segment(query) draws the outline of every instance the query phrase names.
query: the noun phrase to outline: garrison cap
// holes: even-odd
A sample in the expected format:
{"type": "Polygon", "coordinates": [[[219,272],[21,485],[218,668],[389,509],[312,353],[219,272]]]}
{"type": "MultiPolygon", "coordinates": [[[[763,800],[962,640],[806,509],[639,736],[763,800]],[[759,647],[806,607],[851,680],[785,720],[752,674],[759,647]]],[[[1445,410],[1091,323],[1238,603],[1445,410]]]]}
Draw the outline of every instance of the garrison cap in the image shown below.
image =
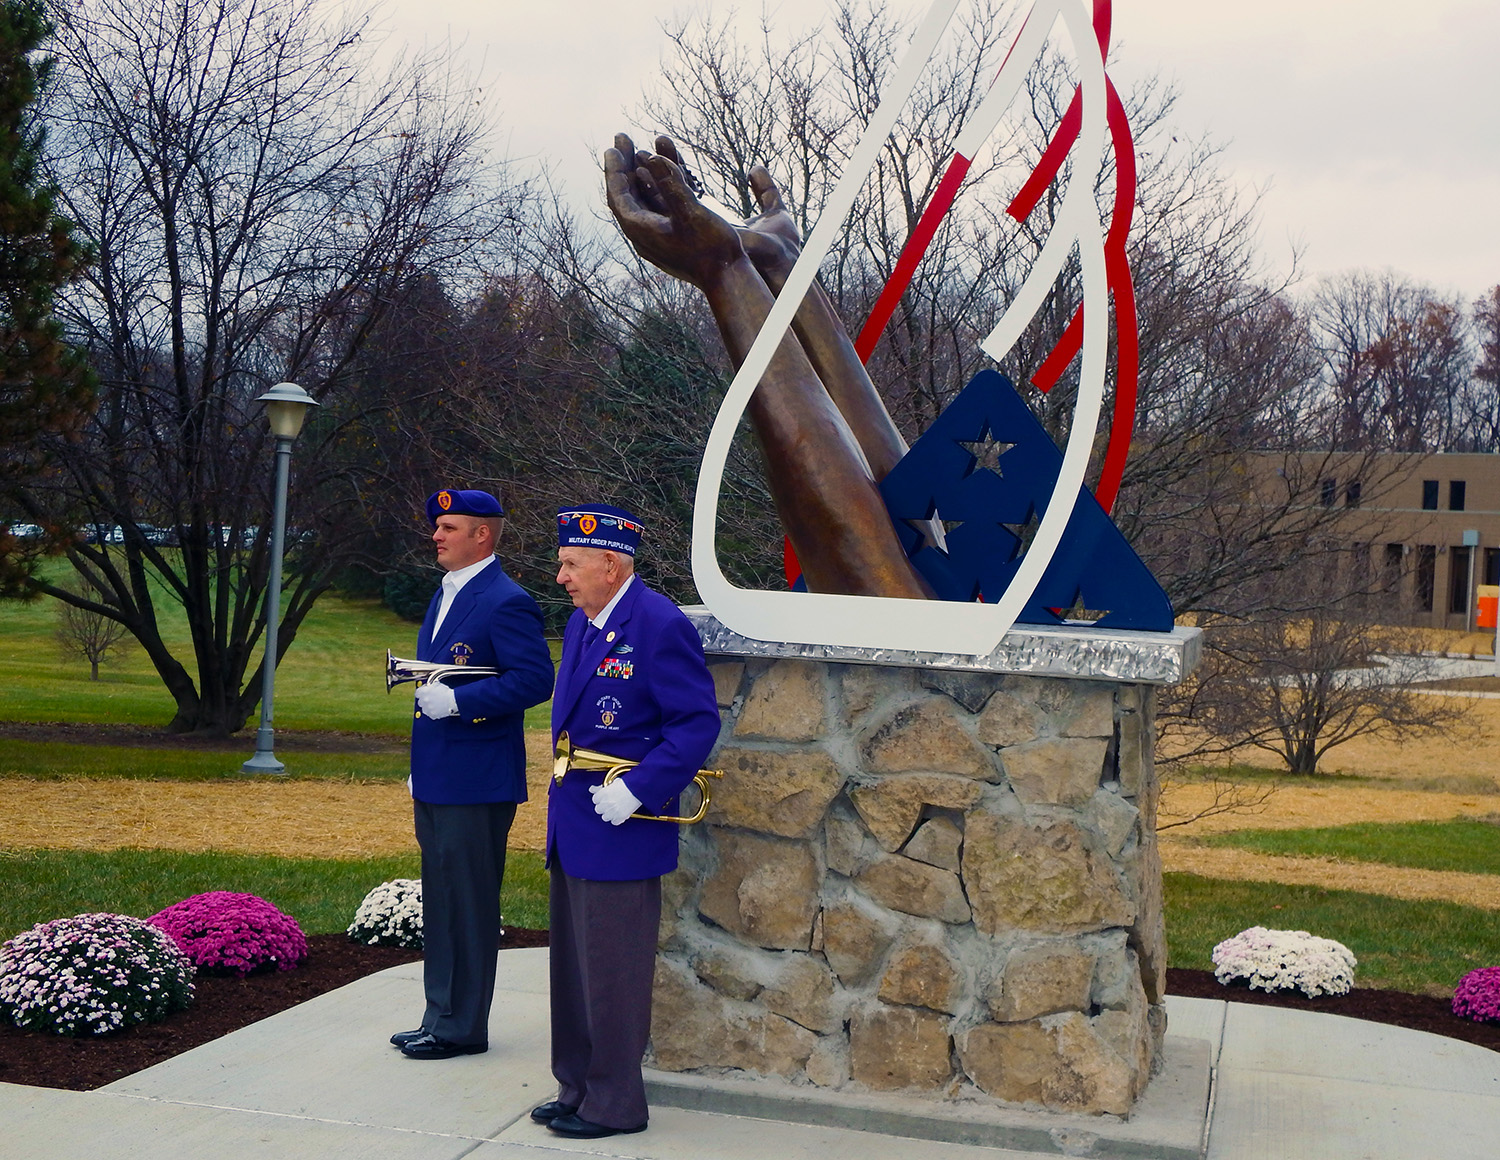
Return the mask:
{"type": "Polygon", "coordinates": [[[558,547],[580,546],[616,551],[633,557],[645,529],[636,517],[623,509],[602,504],[559,508],[558,513],[558,547]]]}
{"type": "Polygon", "coordinates": [[[485,518],[504,516],[504,509],[496,497],[484,490],[468,490],[446,489],[435,493],[426,500],[426,512],[434,527],[439,516],[444,514],[463,515],[485,518]]]}

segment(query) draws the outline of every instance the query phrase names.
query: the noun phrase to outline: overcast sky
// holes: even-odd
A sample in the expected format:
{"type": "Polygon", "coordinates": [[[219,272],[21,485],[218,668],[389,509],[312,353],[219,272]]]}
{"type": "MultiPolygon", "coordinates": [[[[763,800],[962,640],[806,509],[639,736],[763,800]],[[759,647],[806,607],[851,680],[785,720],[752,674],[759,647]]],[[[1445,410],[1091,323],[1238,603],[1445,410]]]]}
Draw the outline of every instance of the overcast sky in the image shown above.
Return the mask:
{"type": "MultiPolygon", "coordinates": [[[[1205,131],[1226,145],[1224,169],[1244,187],[1266,187],[1260,240],[1270,262],[1284,267],[1292,243],[1301,245],[1308,276],[1352,268],[1389,268],[1470,299],[1500,281],[1500,73],[1495,63],[1500,36],[1500,4],[1493,0],[1256,0],[1246,5],[1197,0],[1115,0],[1112,75],[1123,89],[1135,77],[1158,72],[1181,88],[1173,123],[1189,136],[1205,131]]],[[[597,199],[595,159],[617,128],[653,129],[626,123],[663,50],[659,21],[703,5],[659,0],[566,0],[546,5],[515,0],[388,0],[384,18],[397,40],[455,40],[488,77],[512,158],[547,160],[577,205],[597,199]]],[[[831,7],[826,0],[771,4],[801,26],[831,7]]],[[[891,0],[898,11],[925,12],[923,0],[891,0]]],[[[739,4],[752,28],[760,3],[739,4]]]]}

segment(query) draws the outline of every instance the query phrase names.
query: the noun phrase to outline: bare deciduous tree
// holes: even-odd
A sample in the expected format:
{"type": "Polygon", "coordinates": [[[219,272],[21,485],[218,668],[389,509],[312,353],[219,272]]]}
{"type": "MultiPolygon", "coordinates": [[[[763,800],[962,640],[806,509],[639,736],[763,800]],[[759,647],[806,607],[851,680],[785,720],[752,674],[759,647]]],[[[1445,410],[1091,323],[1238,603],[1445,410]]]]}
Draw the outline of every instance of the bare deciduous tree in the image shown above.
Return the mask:
{"type": "Polygon", "coordinates": [[[486,126],[477,105],[440,56],[411,57],[384,71],[375,64],[368,17],[319,0],[213,0],[192,5],[158,0],[102,0],[58,10],[59,83],[50,101],[50,170],[69,214],[97,252],[97,263],[60,310],[72,333],[87,346],[101,381],[101,406],[79,442],[57,447],[62,467],[27,490],[23,505],[38,523],[70,504],[91,522],[123,529],[120,546],[76,542],[68,554],[76,569],[107,598],[95,601],[42,582],[39,589],[124,625],[140,642],[177,704],[173,730],[233,731],[244,723],[259,697],[260,672],[251,670],[263,628],[270,511],[269,435],[254,398],[278,379],[297,380],[324,404],[299,445],[289,519],[293,532],[279,642],[284,653],[312,604],[358,547],[361,510],[385,501],[356,440],[343,438],[391,400],[365,401],[353,369],[372,330],[415,279],[431,274],[451,283],[485,262],[508,208],[481,154],[486,126]],[[164,596],[186,612],[193,655],[177,657],[160,632],[157,603],[164,596]]]}
{"type": "MultiPolygon", "coordinates": [[[[1203,667],[1191,682],[1192,726],[1200,734],[1199,754],[1257,748],[1275,754],[1293,774],[1316,774],[1327,751],[1360,737],[1371,736],[1398,742],[1433,732],[1462,732],[1468,723],[1467,703],[1416,687],[1431,676],[1428,662],[1421,656],[1422,630],[1382,624],[1388,617],[1375,594],[1356,591],[1349,579],[1327,564],[1280,577],[1277,583],[1301,588],[1307,611],[1304,615],[1261,616],[1249,621],[1216,624],[1203,667]]],[[[1346,558],[1344,572],[1358,569],[1346,558]]]]}
{"type": "MultiPolygon", "coordinates": [[[[120,622],[74,603],[60,602],[58,606],[58,623],[56,637],[65,655],[83,659],[91,665],[91,680],[98,681],[100,665],[112,654],[118,654],[126,649],[130,641],[129,633],[120,622]]],[[[68,588],[91,601],[97,601],[101,594],[84,584],[74,584],[68,588]]]]}
{"type": "Polygon", "coordinates": [[[1450,450],[1466,441],[1463,400],[1473,364],[1463,302],[1443,300],[1434,290],[1391,272],[1375,273],[1359,271],[1324,279],[1311,298],[1311,318],[1316,341],[1324,361],[1324,385],[1330,405],[1328,430],[1320,433],[1328,445],[1349,448],[1387,448],[1409,452],[1450,450]]]}
{"type": "Polygon", "coordinates": [[[1478,451],[1500,451],[1500,284],[1492,288],[1474,303],[1473,319],[1478,349],[1478,361],[1474,371],[1474,386],[1468,409],[1471,449],[1478,451]]]}

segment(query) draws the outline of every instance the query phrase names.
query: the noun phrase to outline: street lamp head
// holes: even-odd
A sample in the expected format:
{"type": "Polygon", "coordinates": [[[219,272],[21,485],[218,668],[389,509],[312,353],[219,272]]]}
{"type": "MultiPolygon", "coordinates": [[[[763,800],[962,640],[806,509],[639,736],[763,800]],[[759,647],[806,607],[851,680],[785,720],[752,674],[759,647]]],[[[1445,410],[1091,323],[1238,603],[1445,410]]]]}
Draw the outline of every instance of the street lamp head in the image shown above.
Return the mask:
{"type": "Polygon", "coordinates": [[[266,404],[267,417],[273,434],[280,439],[295,440],[300,433],[308,408],[319,405],[305,390],[295,383],[281,381],[255,401],[266,404]]]}

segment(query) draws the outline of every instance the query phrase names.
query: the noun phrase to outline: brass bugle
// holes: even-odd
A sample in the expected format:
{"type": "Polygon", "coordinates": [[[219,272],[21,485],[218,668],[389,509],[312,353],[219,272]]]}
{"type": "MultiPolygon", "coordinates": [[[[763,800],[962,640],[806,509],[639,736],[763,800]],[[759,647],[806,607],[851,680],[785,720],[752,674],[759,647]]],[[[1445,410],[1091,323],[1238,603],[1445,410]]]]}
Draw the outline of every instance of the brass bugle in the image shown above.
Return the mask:
{"type": "MultiPolygon", "coordinates": [[[[607,785],[629,770],[636,767],[639,762],[584,748],[573,747],[567,734],[563,732],[558,738],[554,758],[554,780],[560,783],[569,769],[605,770],[603,784],[607,785]]],[[[708,811],[711,799],[708,777],[723,778],[723,771],[700,769],[691,781],[698,788],[701,800],[697,811],[690,816],[633,813],[630,817],[645,820],[654,820],[683,824],[691,824],[703,819],[708,811]]]]}
{"type": "MultiPolygon", "coordinates": [[[[694,776],[691,783],[698,788],[700,795],[700,803],[698,808],[691,816],[681,816],[635,813],[629,816],[636,819],[653,820],[684,824],[693,824],[703,819],[707,814],[711,799],[707,777],[723,778],[723,772],[716,770],[699,770],[694,776]]],[[[611,769],[606,773],[603,784],[608,785],[626,770],[617,767],[611,769]]]]}
{"type": "Polygon", "coordinates": [[[499,670],[493,667],[435,663],[397,658],[387,649],[386,683],[388,692],[398,685],[410,681],[421,683],[436,681],[455,676],[498,676],[499,670]]]}

